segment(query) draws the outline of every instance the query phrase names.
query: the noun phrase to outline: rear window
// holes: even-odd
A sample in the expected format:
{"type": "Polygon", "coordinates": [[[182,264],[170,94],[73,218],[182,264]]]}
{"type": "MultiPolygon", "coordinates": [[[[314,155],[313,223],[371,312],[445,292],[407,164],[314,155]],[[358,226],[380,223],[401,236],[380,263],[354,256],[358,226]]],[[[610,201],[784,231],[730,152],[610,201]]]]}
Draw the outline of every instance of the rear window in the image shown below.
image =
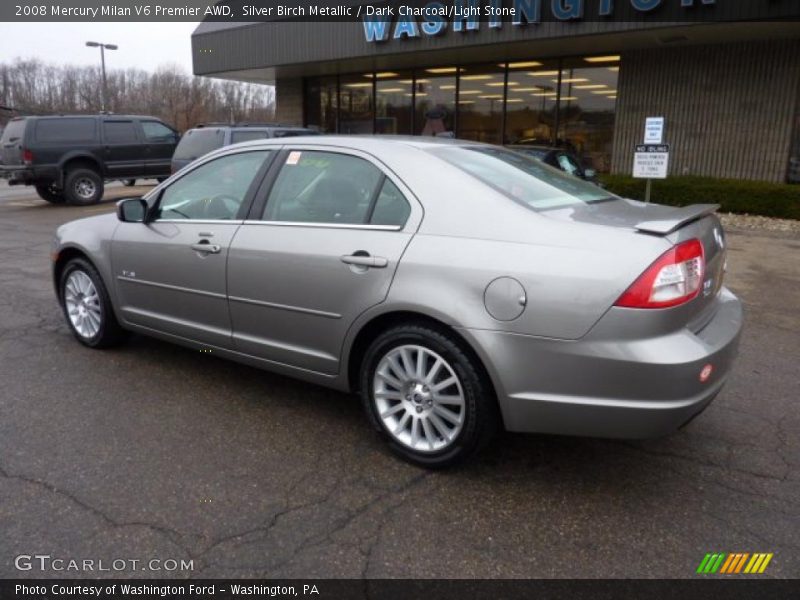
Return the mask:
{"type": "Polygon", "coordinates": [[[35,134],[36,140],[40,142],[79,142],[94,141],[96,137],[96,119],[90,118],[59,118],[57,119],[40,119],[36,121],[35,134]]]}
{"type": "Polygon", "coordinates": [[[534,210],[543,210],[562,207],[582,203],[591,203],[616,198],[604,189],[576,178],[519,153],[500,148],[478,146],[474,147],[457,147],[437,148],[429,151],[470,175],[494,188],[514,200],[534,210]]]}
{"type": "Polygon", "coordinates": [[[26,120],[22,119],[17,120],[13,120],[7,123],[2,135],[2,142],[9,143],[15,141],[21,140],[24,134],[26,120]]]}
{"type": "Polygon", "coordinates": [[[187,132],[181,139],[175,151],[173,159],[196,159],[211,151],[222,147],[224,143],[224,129],[195,129],[187,132]]]}
{"type": "Polygon", "coordinates": [[[233,144],[248,141],[264,139],[268,137],[267,130],[237,130],[231,132],[231,143],[233,144]]]}

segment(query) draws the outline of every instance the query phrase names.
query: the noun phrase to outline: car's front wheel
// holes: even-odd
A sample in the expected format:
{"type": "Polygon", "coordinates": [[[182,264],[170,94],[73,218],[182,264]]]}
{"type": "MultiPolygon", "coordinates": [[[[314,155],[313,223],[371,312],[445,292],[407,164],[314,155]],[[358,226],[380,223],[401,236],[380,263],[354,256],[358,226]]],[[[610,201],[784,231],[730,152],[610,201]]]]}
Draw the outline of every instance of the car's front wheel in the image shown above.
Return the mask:
{"type": "Polygon", "coordinates": [[[362,365],[360,387],[364,406],[370,420],[394,452],[410,462],[429,468],[442,468],[463,461],[488,442],[496,431],[497,417],[496,400],[481,367],[453,336],[445,331],[423,325],[410,324],[395,327],[378,336],[367,350],[362,365]]]}
{"type": "Polygon", "coordinates": [[[75,258],[66,265],[61,274],[60,281],[60,299],[67,322],[74,335],[82,344],[94,348],[101,348],[113,346],[124,340],[126,333],[119,324],[114,314],[110,299],[99,273],[86,259],[75,258]]]}

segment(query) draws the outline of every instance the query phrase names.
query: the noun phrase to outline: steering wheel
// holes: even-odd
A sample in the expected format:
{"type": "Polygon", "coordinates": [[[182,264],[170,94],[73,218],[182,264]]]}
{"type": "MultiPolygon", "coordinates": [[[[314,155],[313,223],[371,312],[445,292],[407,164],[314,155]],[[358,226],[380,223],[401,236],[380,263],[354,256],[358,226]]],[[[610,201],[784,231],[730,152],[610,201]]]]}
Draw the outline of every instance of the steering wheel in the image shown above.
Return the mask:
{"type": "Polygon", "coordinates": [[[202,205],[203,217],[211,219],[233,219],[238,211],[241,201],[239,198],[226,194],[219,194],[203,201],[202,205]]]}

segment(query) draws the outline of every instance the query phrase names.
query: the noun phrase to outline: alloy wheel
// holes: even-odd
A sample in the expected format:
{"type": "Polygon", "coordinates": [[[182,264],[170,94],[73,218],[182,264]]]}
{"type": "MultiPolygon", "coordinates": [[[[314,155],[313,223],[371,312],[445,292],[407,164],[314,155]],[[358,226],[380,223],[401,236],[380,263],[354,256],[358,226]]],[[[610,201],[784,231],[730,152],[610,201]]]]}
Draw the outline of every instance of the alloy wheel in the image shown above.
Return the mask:
{"type": "Polygon", "coordinates": [[[64,289],[64,299],[67,312],[70,322],[77,333],[83,338],[90,339],[96,336],[100,329],[103,316],[98,292],[90,277],[84,271],[76,270],[69,275],[66,281],[64,289]]]}
{"type": "Polygon", "coordinates": [[[84,199],[90,199],[96,194],[96,186],[94,181],[87,177],[82,177],[74,181],[73,188],[76,195],[84,199]]]}
{"type": "Polygon", "coordinates": [[[444,450],[456,440],[464,425],[466,411],[465,396],[459,379],[452,367],[443,357],[428,348],[418,345],[402,345],[389,350],[379,361],[373,380],[373,399],[378,415],[386,429],[395,440],[417,452],[430,453],[444,450]]]}

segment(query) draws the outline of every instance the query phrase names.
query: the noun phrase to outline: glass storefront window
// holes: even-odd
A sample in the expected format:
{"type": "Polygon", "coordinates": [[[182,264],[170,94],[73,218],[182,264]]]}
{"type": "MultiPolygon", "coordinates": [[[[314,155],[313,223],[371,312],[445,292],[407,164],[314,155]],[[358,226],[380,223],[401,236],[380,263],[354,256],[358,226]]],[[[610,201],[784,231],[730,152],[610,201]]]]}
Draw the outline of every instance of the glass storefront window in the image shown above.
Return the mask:
{"type": "Polygon", "coordinates": [[[356,74],[356,75],[341,76],[339,94],[339,133],[350,134],[372,134],[374,129],[373,94],[373,79],[372,74],[356,74]]]}
{"type": "Polygon", "coordinates": [[[411,72],[402,73],[388,72],[375,72],[376,90],[375,107],[376,111],[375,134],[398,134],[409,135],[413,133],[412,123],[413,119],[413,81],[411,72]]]}
{"type": "Polygon", "coordinates": [[[505,64],[493,64],[481,66],[462,68],[460,74],[458,96],[458,138],[496,144],[501,144],[504,98],[505,64]]]}
{"type": "Polygon", "coordinates": [[[566,59],[562,62],[558,136],[560,143],[580,157],[586,167],[593,168],[599,172],[609,172],[611,162],[618,80],[619,64],[619,56],[585,57],[566,59]]]}
{"type": "Polygon", "coordinates": [[[433,67],[416,71],[389,71],[343,75],[337,81],[335,77],[310,78],[306,82],[306,123],[324,132],[433,135],[451,136],[494,144],[524,143],[562,146],[578,155],[586,167],[608,173],[611,162],[620,56],[590,56],[548,60],[526,59],[515,62],[460,67],[450,66],[433,67]]]}
{"type": "Polygon", "coordinates": [[[305,111],[306,126],[318,128],[322,133],[334,133],[338,130],[336,124],[338,103],[337,90],[337,76],[332,77],[312,78],[306,80],[305,99],[305,111]]]}
{"type": "Polygon", "coordinates": [[[455,131],[456,97],[456,79],[455,75],[458,70],[454,67],[441,67],[424,70],[417,72],[415,82],[415,134],[424,136],[445,135],[453,135],[455,131]]]}
{"type": "Polygon", "coordinates": [[[530,61],[509,63],[505,130],[504,143],[510,144],[522,142],[546,145],[552,145],[556,138],[557,83],[559,72],[559,61],[530,61]]]}

